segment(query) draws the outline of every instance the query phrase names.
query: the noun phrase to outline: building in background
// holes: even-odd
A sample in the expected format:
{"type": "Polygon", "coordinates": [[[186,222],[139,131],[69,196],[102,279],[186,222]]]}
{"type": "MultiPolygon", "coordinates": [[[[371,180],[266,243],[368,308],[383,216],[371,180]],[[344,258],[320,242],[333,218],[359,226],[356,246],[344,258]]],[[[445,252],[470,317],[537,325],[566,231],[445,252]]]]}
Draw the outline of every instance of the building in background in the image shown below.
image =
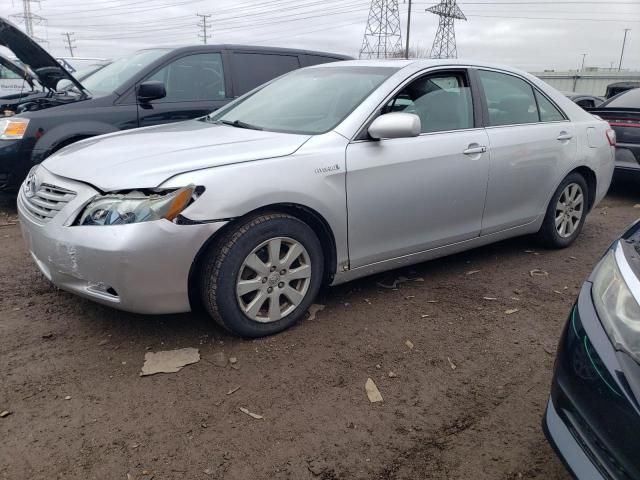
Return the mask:
{"type": "Polygon", "coordinates": [[[575,92],[606,97],[608,93],[618,93],[615,88],[614,84],[630,84],[625,89],[635,86],[640,87],[640,71],[634,71],[595,67],[587,67],[583,70],[563,71],[546,70],[542,72],[531,72],[531,73],[557,89],[564,92],[575,92]]]}

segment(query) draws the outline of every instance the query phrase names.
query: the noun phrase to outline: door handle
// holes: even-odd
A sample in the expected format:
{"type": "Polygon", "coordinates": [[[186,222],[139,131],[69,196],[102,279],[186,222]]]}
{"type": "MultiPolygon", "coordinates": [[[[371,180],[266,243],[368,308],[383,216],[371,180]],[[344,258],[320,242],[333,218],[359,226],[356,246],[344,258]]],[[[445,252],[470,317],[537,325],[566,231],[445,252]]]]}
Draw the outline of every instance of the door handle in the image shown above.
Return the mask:
{"type": "Polygon", "coordinates": [[[560,132],[559,136],[557,138],[558,141],[564,141],[571,140],[573,137],[573,135],[569,133],[562,131],[564,132],[560,132]]]}
{"type": "Polygon", "coordinates": [[[470,145],[467,149],[463,151],[463,154],[468,155],[473,155],[485,153],[487,149],[486,146],[472,146],[470,145]]]}

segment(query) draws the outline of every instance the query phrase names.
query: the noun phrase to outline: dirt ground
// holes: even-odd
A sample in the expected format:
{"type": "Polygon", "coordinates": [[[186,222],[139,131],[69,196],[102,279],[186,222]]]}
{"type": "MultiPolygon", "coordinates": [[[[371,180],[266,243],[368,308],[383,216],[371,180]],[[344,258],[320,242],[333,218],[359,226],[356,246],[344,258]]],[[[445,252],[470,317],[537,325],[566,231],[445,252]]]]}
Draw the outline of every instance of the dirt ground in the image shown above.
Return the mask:
{"type": "Polygon", "coordinates": [[[576,245],[564,251],[543,251],[529,237],[512,240],[325,290],[319,301],[327,308],[291,330],[270,338],[246,342],[225,334],[201,314],[142,316],[115,311],[53,289],[37,271],[24,248],[15,218],[14,198],[3,196],[0,204],[0,274],[0,409],[12,412],[0,421],[0,479],[9,479],[347,479],[565,479],[569,478],[541,433],[540,422],[548,395],[555,349],[561,329],[582,282],[611,240],[639,214],[640,188],[630,183],[615,185],[609,196],[590,216],[576,245]],[[203,359],[177,373],[139,377],[146,352],[184,347],[198,347],[203,359]],[[383,403],[369,403],[363,385],[372,377],[384,397],[383,403]],[[218,351],[237,358],[238,369],[217,367],[212,360],[218,351]],[[401,276],[412,278],[394,290],[379,287],[401,276]],[[264,417],[257,420],[240,411],[241,406],[264,417]],[[549,276],[530,276],[532,269],[546,270],[549,276]]]}

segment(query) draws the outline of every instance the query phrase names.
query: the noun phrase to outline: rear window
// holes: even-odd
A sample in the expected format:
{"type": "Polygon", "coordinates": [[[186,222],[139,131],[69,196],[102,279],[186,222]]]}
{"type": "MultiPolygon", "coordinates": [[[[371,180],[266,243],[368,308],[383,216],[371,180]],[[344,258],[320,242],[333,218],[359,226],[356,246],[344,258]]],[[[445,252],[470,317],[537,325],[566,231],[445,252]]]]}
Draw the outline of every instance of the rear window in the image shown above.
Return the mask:
{"type": "Polygon", "coordinates": [[[604,104],[603,107],[612,108],[640,108],[640,88],[636,88],[623,93],[613,98],[604,104]]]}
{"type": "Polygon", "coordinates": [[[291,71],[300,68],[299,60],[297,55],[266,54],[260,53],[248,53],[234,52],[232,57],[233,69],[233,82],[234,96],[240,96],[260,85],[269,81],[283,74],[291,71]]]}

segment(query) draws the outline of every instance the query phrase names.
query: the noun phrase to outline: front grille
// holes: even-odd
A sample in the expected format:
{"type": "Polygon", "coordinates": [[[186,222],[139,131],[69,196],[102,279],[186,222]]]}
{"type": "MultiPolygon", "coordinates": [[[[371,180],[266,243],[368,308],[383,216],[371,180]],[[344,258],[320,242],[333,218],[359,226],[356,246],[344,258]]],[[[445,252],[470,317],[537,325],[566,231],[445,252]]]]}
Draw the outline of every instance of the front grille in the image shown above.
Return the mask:
{"type": "Polygon", "coordinates": [[[76,192],[71,191],[63,188],[44,183],[43,182],[32,197],[28,197],[27,195],[23,195],[24,201],[24,205],[30,214],[41,221],[46,222],[57,215],[62,208],[76,196],[76,192]]]}

